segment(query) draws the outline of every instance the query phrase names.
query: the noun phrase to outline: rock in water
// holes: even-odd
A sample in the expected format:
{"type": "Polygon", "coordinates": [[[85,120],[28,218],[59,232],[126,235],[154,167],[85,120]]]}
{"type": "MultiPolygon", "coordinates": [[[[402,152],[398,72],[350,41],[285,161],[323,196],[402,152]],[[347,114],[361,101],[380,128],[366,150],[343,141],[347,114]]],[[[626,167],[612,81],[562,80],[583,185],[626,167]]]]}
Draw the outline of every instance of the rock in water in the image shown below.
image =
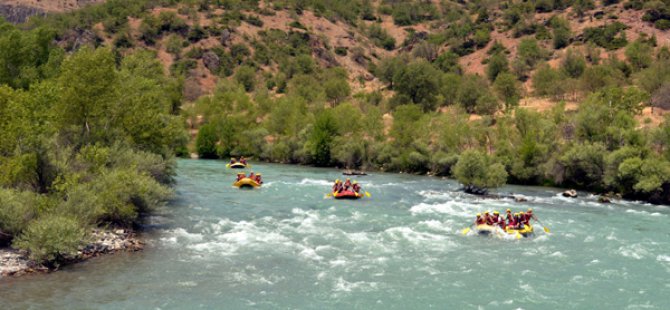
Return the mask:
{"type": "Polygon", "coordinates": [[[609,198],[605,196],[601,196],[598,198],[598,202],[601,203],[611,203],[611,202],[610,198],[609,198]]]}
{"type": "Polygon", "coordinates": [[[567,190],[561,194],[565,197],[574,198],[578,197],[576,190],[572,189],[568,190],[567,190]]]}

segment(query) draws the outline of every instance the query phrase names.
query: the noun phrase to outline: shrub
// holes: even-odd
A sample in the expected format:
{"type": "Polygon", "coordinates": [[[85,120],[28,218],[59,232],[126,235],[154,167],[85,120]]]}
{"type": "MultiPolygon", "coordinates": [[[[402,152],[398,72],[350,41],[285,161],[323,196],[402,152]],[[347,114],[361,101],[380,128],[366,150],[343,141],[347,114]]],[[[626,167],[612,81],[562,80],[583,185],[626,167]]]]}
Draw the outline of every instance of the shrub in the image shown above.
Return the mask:
{"type": "Polygon", "coordinates": [[[520,88],[516,79],[515,76],[509,73],[503,73],[498,75],[494,82],[493,86],[496,92],[501,99],[505,104],[505,108],[510,109],[517,106],[521,97],[520,88]]]}
{"type": "Polygon", "coordinates": [[[0,241],[17,235],[26,228],[27,224],[34,218],[36,217],[38,210],[38,201],[39,197],[35,193],[26,191],[24,192],[11,189],[4,189],[0,188],[0,241]]]}
{"type": "Polygon", "coordinates": [[[507,58],[504,53],[497,53],[492,56],[489,61],[487,68],[487,76],[490,81],[495,81],[498,75],[509,71],[509,67],[508,63],[507,58]]]}
{"type": "Polygon", "coordinates": [[[76,219],[63,215],[45,215],[39,219],[30,223],[26,229],[14,242],[15,247],[28,251],[30,258],[40,263],[56,264],[75,254],[82,243],[86,234],[84,229],[76,219]]]}
{"type": "Polygon", "coordinates": [[[665,30],[663,31],[670,29],[670,20],[666,19],[659,19],[661,20],[657,20],[654,24],[655,28],[659,29],[660,30],[665,30]]]}
{"type": "Polygon", "coordinates": [[[504,167],[499,163],[491,163],[491,159],[487,155],[475,150],[469,150],[462,153],[453,169],[453,173],[457,180],[465,186],[466,192],[475,193],[487,192],[489,188],[493,188],[501,186],[506,182],[507,174],[504,167]]]}
{"type": "Polygon", "coordinates": [[[653,48],[646,43],[640,40],[636,40],[634,43],[629,44],[625,51],[625,54],[628,61],[636,71],[650,66],[653,60],[652,56],[653,48]]]}
{"type": "Polygon", "coordinates": [[[583,73],[586,67],[586,62],[582,54],[571,49],[567,51],[565,58],[562,61],[561,66],[562,64],[562,69],[569,77],[576,78],[580,77],[583,73]]]}
{"type": "Polygon", "coordinates": [[[216,146],[219,139],[216,133],[216,127],[212,124],[206,124],[200,127],[196,140],[196,150],[200,158],[210,159],[217,158],[217,151],[216,146]]]}
{"type": "Polygon", "coordinates": [[[249,66],[241,66],[236,72],[234,77],[236,81],[242,85],[247,92],[253,91],[255,87],[256,74],[255,69],[249,66]]]}

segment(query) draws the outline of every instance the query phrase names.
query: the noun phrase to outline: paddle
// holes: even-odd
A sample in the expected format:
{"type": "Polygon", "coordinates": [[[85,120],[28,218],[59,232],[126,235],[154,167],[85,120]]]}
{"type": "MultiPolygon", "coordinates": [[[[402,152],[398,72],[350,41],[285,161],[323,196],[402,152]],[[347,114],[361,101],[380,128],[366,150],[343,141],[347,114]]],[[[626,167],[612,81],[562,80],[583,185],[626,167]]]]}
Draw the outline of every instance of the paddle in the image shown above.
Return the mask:
{"type": "Polygon", "coordinates": [[[472,226],[473,228],[474,224],[471,224],[470,226],[462,230],[462,235],[466,235],[471,229],[472,226]]]}
{"type": "Polygon", "coordinates": [[[364,194],[365,192],[366,197],[370,198],[371,196],[369,192],[365,191],[364,194]]]}
{"type": "Polygon", "coordinates": [[[539,223],[543,226],[543,230],[547,233],[550,233],[549,227],[548,229],[545,225],[544,227],[544,224],[535,217],[532,217],[539,223]]]}

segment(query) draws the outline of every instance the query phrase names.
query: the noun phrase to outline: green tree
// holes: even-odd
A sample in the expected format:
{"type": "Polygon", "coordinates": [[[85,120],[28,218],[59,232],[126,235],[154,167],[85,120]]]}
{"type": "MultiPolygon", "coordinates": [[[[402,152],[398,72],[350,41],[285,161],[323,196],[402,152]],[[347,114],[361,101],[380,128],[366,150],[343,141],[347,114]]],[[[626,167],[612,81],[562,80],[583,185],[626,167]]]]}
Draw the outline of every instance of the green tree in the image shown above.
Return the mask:
{"type": "Polygon", "coordinates": [[[330,110],[326,110],[317,116],[312,133],[308,142],[310,146],[310,151],[312,159],[315,165],[320,166],[327,166],[331,164],[331,149],[333,140],[337,133],[337,126],[330,110]]]}
{"type": "Polygon", "coordinates": [[[520,87],[514,75],[507,73],[502,73],[497,76],[494,83],[493,87],[499,97],[505,104],[505,109],[510,109],[517,106],[521,97],[520,87]]]}
{"type": "Polygon", "coordinates": [[[453,169],[453,173],[457,180],[465,186],[466,192],[484,194],[491,188],[495,188],[501,186],[506,182],[507,174],[504,167],[499,163],[492,163],[490,158],[486,155],[476,150],[469,150],[462,153],[453,169]]]}
{"type": "Polygon", "coordinates": [[[507,58],[504,53],[497,53],[490,57],[487,69],[487,76],[490,82],[495,81],[498,75],[509,71],[509,67],[508,63],[507,58]]]}
{"type": "Polygon", "coordinates": [[[582,54],[573,50],[574,49],[568,49],[565,56],[562,61],[561,66],[562,64],[562,70],[570,77],[575,78],[579,78],[583,73],[586,67],[586,62],[582,54]]]}
{"type": "Polygon", "coordinates": [[[439,90],[439,82],[440,72],[429,63],[424,60],[416,60],[411,63],[394,77],[394,82],[395,88],[400,96],[405,96],[414,103],[422,106],[425,112],[433,109],[437,102],[436,95],[439,90]]]}
{"type": "Polygon", "coordinates": [[[255,69],[249,66],[240,66],[235,74],[235,80],[242,85],[247,92],[253,91],[255,87],[256,74],[255,69]]]}
{"type": "Polygon", "coordinates": [[[200,158],[210,159],[217,158],[217,149],[218,137],[216,131],[216,126],[213,124],[206,124],[200,127],[196,140],[196,149],[198,154],[200,158]]]}
{"type": "Polygon", "coordinates": [[[636,40],[627,46],[625,52],[626,57],[628,61],[633,67],[636,70],[644,69],[650,66],[653,60],[652,56],[653,48],[645,42],[640,40],[636,40]]]}

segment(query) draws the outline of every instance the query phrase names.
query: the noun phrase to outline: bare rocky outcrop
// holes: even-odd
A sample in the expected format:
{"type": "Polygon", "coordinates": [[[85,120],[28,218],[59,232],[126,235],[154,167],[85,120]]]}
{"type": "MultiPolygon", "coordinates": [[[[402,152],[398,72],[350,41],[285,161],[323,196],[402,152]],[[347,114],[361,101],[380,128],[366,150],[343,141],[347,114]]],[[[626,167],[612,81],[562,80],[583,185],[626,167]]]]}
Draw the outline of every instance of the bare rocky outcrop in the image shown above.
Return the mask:
{"type": "Polygon", "coordinates": [[[206,51],[202,56],[203,63],[206,68],[215,75],[217,73],[221,64],[219,56],[215,53],[211,51],[206,51]]]}
{"type": "MultiPolygon", "coordinates": [[[[143,249],[144,243],[138,239],[132,231],[122,229],[110,230],[94,229],[91,233],[91,238],[92,242],[80,247],[78,252],[71,257],[67,258],[65,263],[72,263],[77,262],[101,255],[122,251],[138,251],[143,249]]],[[[14,276],[36,272],[46,272],[54,270],[54,267],[50,268],[36,263],[30,260],[26,252],[13,249],[0,249],[0,277],[7,276],[14,276]]]]}
{"type": "Polygon", "coordinates": [[[18,5],[14,5],[0,4],[0,15],[6,20],[11,23],[22,23],[28,20],[29,17],[39,15],[46,15],[46,12],[38,8],[31,7],[18,5]]]}

